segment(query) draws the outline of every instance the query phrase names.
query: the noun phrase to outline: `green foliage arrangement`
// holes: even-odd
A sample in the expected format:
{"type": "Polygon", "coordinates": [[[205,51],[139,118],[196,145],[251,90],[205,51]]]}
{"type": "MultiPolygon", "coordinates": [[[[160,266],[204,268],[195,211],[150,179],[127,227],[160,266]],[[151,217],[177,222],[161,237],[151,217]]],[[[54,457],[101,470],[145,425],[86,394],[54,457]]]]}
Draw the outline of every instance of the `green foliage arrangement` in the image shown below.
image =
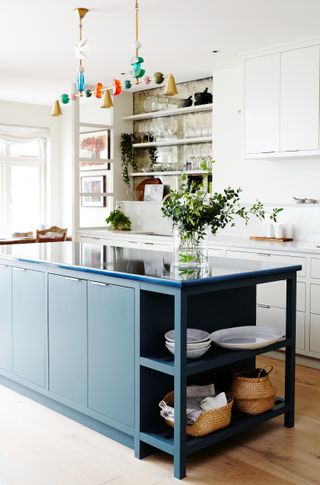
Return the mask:
{"type": "MultiPolygon", "coordinates": [[[[163,203],[162,211],[165,217],[171,219],[174,227],[178,230],[182,241],[193,241],[194,246],[198,244],[205,238],[207,227],[210,227],[212,234],[216,234],[217,231],[226,227],[227,225],[234,226],[236,218],[241,218],[247,224],[252,214],[259,219],[264,220],[267,214],[262,203],[258,200],[249,208],[242,206],[240,202],[240,198],[241,188],[233,189],[229,187],[224,189],[222,193],[214,193],[211,197],[204,193],[202,187],[198,187],[194,192],[184,182],[181,186],[179,191],[171,191],[169,196],[163,203]]],[[[275,207],[269,215],[270,220],[276,221],[278,214],[284,209],[275,207]]]]}
{"type": "Polygon", "coordinates": [[[121,133],[121,137],[120,144],[121,152],[122,174],[123,180],[128,186],[130,182],[129,174],[129,170],[130,166],[133,170],[136,170],[137,166],[134,155],[134,151],[132,146],[133,144],[133,134],[129,133],[121,133]]]}
{"type": "Polygon", "coordinates": [[[113,210],[105,220],[107,224],[111,224],[111,226],[113,230],[129,231],[131,230],[131,221],[121,210],[117,209],[113,210]]]}

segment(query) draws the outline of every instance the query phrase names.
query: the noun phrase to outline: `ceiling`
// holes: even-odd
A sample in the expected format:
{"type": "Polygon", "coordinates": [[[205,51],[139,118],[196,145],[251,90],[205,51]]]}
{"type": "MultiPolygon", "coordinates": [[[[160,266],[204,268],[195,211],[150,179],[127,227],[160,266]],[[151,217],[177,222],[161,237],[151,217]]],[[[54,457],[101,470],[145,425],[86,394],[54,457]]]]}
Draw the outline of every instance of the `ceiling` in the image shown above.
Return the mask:
{"type": "MultiPolygon", "coordinates": [[[[91,10],[84,21],[84,36],[89,38],[90,51],[85,64],[87,82],[93,84],[99,81],[106,83],[124,71],[128,71],[130,58],[133,54],[132,43],[134,36],[134,0],[19,0],[1,1],[0,30],[1,45],[0,54],[0,99],[41,104],[49,104],[63,92],[70,90],[77,64],[73,50],[73,43],[78,39],[78,22],[72,8],[86,7],[91,10]]],[[[177,82],[211,76],[214,69],[226,68],[239,63],[239,54],[245,51],[293,41],[320,34],[320,0],[140,0],[140,39],[142,43],[141,55],[145,58],[145,65],[149,74],[155,71],[174,72],[177,82]],[[212,54],[213,49],[219,49],[219,54],[212,54]]]]}

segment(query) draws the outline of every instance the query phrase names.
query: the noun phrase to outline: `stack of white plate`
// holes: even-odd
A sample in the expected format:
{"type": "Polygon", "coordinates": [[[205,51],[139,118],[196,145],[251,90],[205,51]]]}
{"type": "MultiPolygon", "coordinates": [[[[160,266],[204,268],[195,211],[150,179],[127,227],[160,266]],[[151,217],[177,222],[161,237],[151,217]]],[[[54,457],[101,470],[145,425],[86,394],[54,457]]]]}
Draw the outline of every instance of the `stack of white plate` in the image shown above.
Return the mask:
{"type": "MultiPolygon", "coordinates": [[[[187,357],[192,359],[200,357],[206,353],[210,349],[211,343],[211,339],[209,333],[203,330],[188,328],[187,331],[187,357]]],[[[174,330],[172,330],[165,333],[165,344],[168,350],[174,355],[175,351],[175,334],[174,330]]]]}

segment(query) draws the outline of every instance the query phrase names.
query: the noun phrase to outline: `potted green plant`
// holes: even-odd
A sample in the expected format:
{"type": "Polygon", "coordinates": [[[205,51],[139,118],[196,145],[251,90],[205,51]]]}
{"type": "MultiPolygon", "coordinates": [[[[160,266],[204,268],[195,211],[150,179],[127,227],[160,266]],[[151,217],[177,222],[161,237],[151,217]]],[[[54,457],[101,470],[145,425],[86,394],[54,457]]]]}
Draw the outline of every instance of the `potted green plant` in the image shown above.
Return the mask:
{"type": "MultiPolygon", "coordinates": [[[[199,267],[207,265],[208,259],[208,253],[205,241],[207,230],[210,229],[212,234],[216,234],[219,229],[222,229],[229,225],[234,227],[237,217],[243,220],[247,223],[252,215],[262,220],[266,218],[266,212],[262,203],[258,200],[249,208],[241,205],[240,198],[241,188],[233,189],[229,187],[225,189],[220,193],[215,193],[211,196],[204,193],[202,186],[193,191],[188,187],[186,183],[183,183],[178,191],[171,191],[169,195],[163,203],[162,212],[165,217],[171,219],[173,226],[176,230],[175,253],[175,264],[180,266],[189,267],[199,267]]],[[[284,209],[275,207],[268,215],[271,220],[276,221],[278,213],[284,209]]]]}
{"type": "Polygon", "coordinates": [[[108,224],[110,224],[112,229],[114,230],[125,231],[130,231],[131,229],[131,222],[129,218],[122,211],[118,209],[114,210],[113,210],[105,220],[108,224]]]}
{"type": "Polygon", "coordinates": [[[121,155],[122,171],[122,175],[124,182],[128,185],[130,184],[129,171],[130,166],[134,172],[136,170],[137,166],[134,155],[133,145],[134,135],[131,133],[121,133],[120,142],[121,155]]]}

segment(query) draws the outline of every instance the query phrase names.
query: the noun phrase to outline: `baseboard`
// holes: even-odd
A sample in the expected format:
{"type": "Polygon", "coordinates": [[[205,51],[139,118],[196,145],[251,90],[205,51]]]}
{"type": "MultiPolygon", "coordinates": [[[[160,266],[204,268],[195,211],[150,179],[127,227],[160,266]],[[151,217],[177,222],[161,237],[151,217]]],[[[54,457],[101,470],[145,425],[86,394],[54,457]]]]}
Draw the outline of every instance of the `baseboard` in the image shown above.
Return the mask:
{"type": "MultiPolygon", "coordinates": [[[[303,366],[312,368],[320,370],[320,360],[310,357],[298,355],[296,355],[296,364],[303,366]]],[[[282,351],[272,351],[267,354],[264,354],[272,358],[274,358],[283,361],[285,360],[285,353],[282,351]]]]}
{"type": "Polygon", "coordinates": [[[101,422],[91,417],[77,411],[52,399],[9,379],[0,375],[0,385],[3,385],[57,412],[69,418],[74,420],[83,425],[108,437],[130,448],[134,449],[134,438],[131,436],[101,422]]]}

